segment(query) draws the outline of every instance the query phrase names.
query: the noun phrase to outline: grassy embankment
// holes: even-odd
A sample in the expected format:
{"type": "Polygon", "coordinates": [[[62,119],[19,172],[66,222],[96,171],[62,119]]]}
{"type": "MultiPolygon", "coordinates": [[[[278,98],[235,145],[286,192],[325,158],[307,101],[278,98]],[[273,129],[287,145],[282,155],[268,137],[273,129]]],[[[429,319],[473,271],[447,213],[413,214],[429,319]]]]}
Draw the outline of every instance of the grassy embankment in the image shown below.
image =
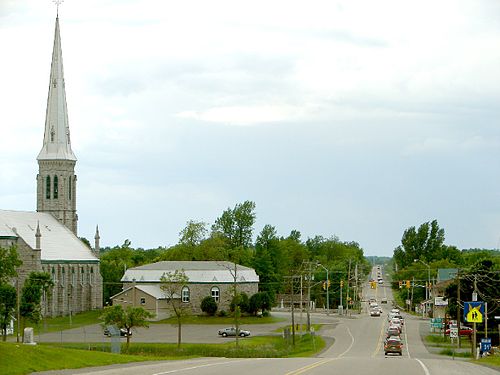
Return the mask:
{"type": "MultiPolygon", "coordinates": [[[[234,341],[221,344],[182,344],[181,350],[177,349],[176,344],[162,344],[132,343],[128,353],[119,355],[110,353],[110,346],[97,343],[40,344],[35,346],[29,346],[12,343],[0,345],[0,374],[25,374],[35,371],[40,371],[71,368],[76,368],[152,360],[180,359],[204,356],[243,357],[287,357],[310,356],[322,350],[326,344],[320,336],[303,335],[296,337],[296,344],[294,348],[281,337],[254,337],[239,340],[239,348],[235,347],[234,341]]],[[[103,310],[97,310],[73,315],[71,320],[67,317],[47,318],[34,328],[36,333],[60,331],[100,323],[99,318],[103,310]]],[[[183,319],[183,324],[209,324],[222,326],[233,325],[234,321],[233,317],[188,316],[183,319]]],[[[241,325],[266,324],[284,321],[286,319],[270,316],[264,317],[246,316],[239,319],[241,325]]],[[[176,320],[171,318],[156,322],[150,324],[176,324],[176,320]]],[[[126,350],[122,343],[122,351],[126,350]]],[[[316,331],[321,327],[315,326],[316,331]]]]}
{"type": "MultiPolygon", "coordinates": [[[[9,375],[25,374],[36,371],[76,368],[142,361],[180,359],[198,357],[232,357],[251,358],[274,357],[307,357],[319,352],[326,346],[322,337],[307,335],[296,338],[296,344],[294,348],[281,337],[253,337],[239,340],[239,347],[236,347],[234,341],[218,344],[183,344],[179,350],[175,344],[164,344],[132,343],[127,354],[112,354],[104,351],[110,351],[110,346],[95,345],[82,343],[54,344],[45,344],[33,346],[11,343],[0,343],[0,374],[9,375]],[[85,350],[92,347],[93,351],[85,350]]],[[[124,343],[121,348],[124,350],[124,343]]]]}

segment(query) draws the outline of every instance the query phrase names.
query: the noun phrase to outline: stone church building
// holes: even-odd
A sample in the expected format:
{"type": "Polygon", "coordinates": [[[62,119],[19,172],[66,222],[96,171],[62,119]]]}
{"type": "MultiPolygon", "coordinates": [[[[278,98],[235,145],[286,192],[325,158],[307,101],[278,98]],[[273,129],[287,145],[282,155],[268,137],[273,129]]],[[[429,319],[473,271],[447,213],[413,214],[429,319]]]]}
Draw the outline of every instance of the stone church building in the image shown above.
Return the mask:
{"type": "Polygon", "coordinates": [[[102,279],[99,267],[99,232],[96,227],[95,244],[93,251],[77,237],[77,227],[78,217],[76,208],[77,188],[77,177],[75,173],[76,157],[71,148],[71,143],[66,98],[59,21],[57,16],[56,23],[47,103],[43,146],[37,157],[38,164],[36,212],[0,210],[0,247],[6,248],[15,245],[23,263],[18,270],[18,277],[12,283],[19,283],[19,290],[31,271],[44,271],[50,274],[54,283],[52,290],[43,298],[42,313],[47,316],[56,316],[72,314],[102,307],[102,279]]]}

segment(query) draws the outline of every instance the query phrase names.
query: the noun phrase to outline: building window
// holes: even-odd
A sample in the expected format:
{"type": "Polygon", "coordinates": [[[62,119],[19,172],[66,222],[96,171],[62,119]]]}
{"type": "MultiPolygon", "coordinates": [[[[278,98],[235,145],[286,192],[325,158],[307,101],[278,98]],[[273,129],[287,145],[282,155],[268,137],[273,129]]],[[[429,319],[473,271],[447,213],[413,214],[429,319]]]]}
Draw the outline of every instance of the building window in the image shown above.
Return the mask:
{"type": "Polygon", "coordinates": [[[219,302],[220,294],[219,288],[217,287],[212,287],[211,292],[211,296],[214,298],[215,302],[219,302]]]}
{"type": "Polygon", "coordinates": [[[75,283],[75,272],[74,267],[71,267],[71,284],[74,285],[75,283]]]}
{"type": "Polygon", "coordinates": [[[90,270],[89,275],[88,273],[89,277],[89,283],[92,284],[93,284],[93,275],[94,277],[93,271],[93,267],[91,267],[90,270]]]}
{"type": "Polygon", "coordinates": [[[57,283],[56,279],[56,275],[54,267],[52,267],[51,274],[52,281],[55,285],[56,281],[57,283]]]}
{"type": "Polygon", "coordinates": [[[72,186],[71,184],[72,180],[71,176],[69,176],[68,183],[68,196],[70,201],[72,198],[72,186]]]}
{"type": "Polygon", "coordinates": [[[190,302],[190,291],[188,287],[186,286],[185,285],[182,289],[181,295],[182,297],[182,302],[186,303],[190,302]]]}
{"type": "Polygon", "coordinates": [[[46,179],[46,199],[50,199],[51,193],[51,183],[50,176],[47,176],[46,179]]]}
{"type": "Polygon", "coordinates": [[[53,195],[54,199],[58,199],[58,177],[56,176],[54,176],[53,187],[53,195]]]}
{"type": "Polygon", "coordinates": [[[84,282],[84,269],[85,268],[81,267],[80,277],[82,285],[84,282]]]}
{"type": "Polygon", "coordinates": [[[65,269],[63,266],[61,269],[61,284],[64,285],[65,283],[65,269]]]}
{"type": "Polygon", "coordinates": [[[145,305],[146,301],[147,300],[143,297],[140,298],[140,303],[141,305],[145,305]]]}

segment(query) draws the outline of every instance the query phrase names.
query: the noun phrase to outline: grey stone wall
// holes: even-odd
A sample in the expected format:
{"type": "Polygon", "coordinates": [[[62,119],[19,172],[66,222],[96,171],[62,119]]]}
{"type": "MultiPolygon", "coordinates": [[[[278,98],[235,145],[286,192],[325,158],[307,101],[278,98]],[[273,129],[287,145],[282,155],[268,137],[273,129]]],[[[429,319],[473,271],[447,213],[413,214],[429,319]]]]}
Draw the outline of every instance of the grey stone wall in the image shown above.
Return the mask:
{"type": "Polygon", "coordinates": [[[54,286],[45,298],[43,305],[43,311],[46,316],[56,316],[67,315],[102,308],[102,277],[100,274],[98,263],[72,263],[42,262],[42,270],[50,274],[54,283],[54,286]]]}
{"type": "Polygon", "coordinates": [[[49,212],[58,220],[72,231],[77,236],[77,222],[78,218],[76,212],[76,182],[77,178],[74,173],[74,169],[76,162],[71,160],[39,160],[39,173],[37,176],[37,212],[49,212]],[[51,183],[50,192],[50,198],[47,198],[46,189],[46,176],[50,176],[51,183]],[[54,195],[54,176],[58,176],[58,188],[57,199],[54,195]]]}

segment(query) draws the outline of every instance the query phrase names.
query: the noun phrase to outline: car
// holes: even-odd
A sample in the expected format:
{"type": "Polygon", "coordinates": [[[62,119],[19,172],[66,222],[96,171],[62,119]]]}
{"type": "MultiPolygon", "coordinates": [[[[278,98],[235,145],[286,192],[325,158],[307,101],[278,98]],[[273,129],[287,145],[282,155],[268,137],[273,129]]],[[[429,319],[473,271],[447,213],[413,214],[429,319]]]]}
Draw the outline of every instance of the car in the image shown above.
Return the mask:
{"type": "Polygon", "coordinates": [[[229,328],[220,329],[218,332],[219,335],[223,337],[233,336],[237,336],[243,337],[250,336],[250,331],[246,330],[238,329],[237,331],[235,327],[227,327],[229,328]]]}
{"type": "MultiPolygon", "coordinates": [[[[473,333],[475,331],[471,328],[467,326],[461,326],[459,332],[460,336],[471,336],[473,333]]],[[[450,334],[450,328],[448,328],[445,332],[446,336],[450,334]]],[[[456,328],[456,327],[457,326],[453,327],[456,328]]]]}
{"type": "Polygon", "coordinates": [[[402,350],[403,344],[401,340],[396,338],[390,337],[385,343],[384,348],[384,352],[386,356],[390,353],[394,353],[398,354],[402,357],[402,350]]]}
{"type": "Polygon", "coordinates": [[[387,298],[382,298],[381,300],[381,304],[387,304],[388,302],[387,298]]]}
{"type": "MultiPolygon", "coordinates": [[[[120,328],[120,336],[124,337],[131,336],[132,336],[132,332],[131,331],[129,335],[126,328],[120,328]]],[[[111,337],[111,333],[108,328],[104,328],[104,330],[103,332],[105,336],[111,337]]]]}
{"type": "Polygon", "coordinates": [[[387,329],[386,336],[388,339],[391,336],[400,336],[401,331],[397,328],[399,327],[390,327],[387,329]]]}
{"type": "Polygon", "coordinates": [[[380,315],[381,315],[379,310],[377,309],[371,309],[370,312],[370,316],[375,317],[380,317],[380,315]]]}

